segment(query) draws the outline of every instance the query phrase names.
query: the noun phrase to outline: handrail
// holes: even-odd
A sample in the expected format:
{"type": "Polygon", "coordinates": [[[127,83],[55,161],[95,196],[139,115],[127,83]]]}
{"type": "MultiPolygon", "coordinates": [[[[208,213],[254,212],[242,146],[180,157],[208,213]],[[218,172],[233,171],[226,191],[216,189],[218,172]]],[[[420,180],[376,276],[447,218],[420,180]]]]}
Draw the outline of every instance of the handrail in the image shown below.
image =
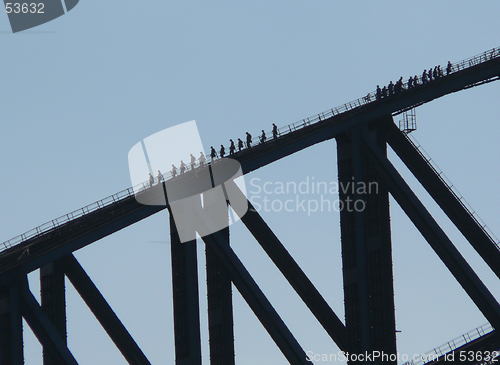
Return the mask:
{"type": "Polygon", "coordinates": [[[469,331],[465,334],[454,339],[421,355],[418,360],[411,360],[404,363],[403,365],[418,365],[423,364],[437,360],[440,357],[444,355],[453,351],[462,346],[486,335],[490,333],[494,330],[492,326],[488,323],[469,331]]]}
{"type": "MultiPolygon", "coordinates": [[[[281,136],[302,128],[306,126],[346,112],[377,100],[377,95],[376,91],[371,91],[367,95],[337,107],[298,121],[292,124],[281,127],[278,131],[278,136],[281,136]]],[[[452,74],[491,60],[496,58],[500,58],[500,47],[497,47],[484,52],[478,55],[451,64],[451,73],[438,77],[439,80],[452,74]]],[[[260,144],[260,136],[252,138],[252,145],[256,145],[260,144]]],[[[266,140],[268,141],[272,140],[272,132],[266,132],[266,140]]],[[[407,79],[402,86],[403,90],[409,90],[407,79]]],[[[425,84],[433,83],[435,79],[433,81],[429,81],[425,84]]],[[[418,86],[423,85],[420,82],[418,86]]]]}
{"type": "MultiPolygon", "coordinates": [[[[32,238],[40,235],[59,226],[96,210],[118,202],[133,195],[136,190],[140,191],[147,188],[150,182],[144,182],[133,187],[124,190],[91,204],[45,223],[9,240],[0,244],[0,253],[5,250],[32,238]]],[[[347,112],[377,100],[376,90],[369,93],[365,96],[326,111],[285,126],[278,130],[278,138],[282,136],[303,128],[307,126],[337,115],[347,112]]],[[[481,63],[489,61],[495,58],[500,58],[500,47],[497,47],[475,56],[452,64],[452,71],[450,74],[475,66],[481,63]]],[[[273,140],[272,132],[265,132],[267,144],[273,140]]],[[[260,138],[255,136],[252,140],[252,145],[256,146],[260,144],[260,138]]],[[[162,175],[163,180],[168,176],[172,177],[172,173],[170,172],[162,175]]],[[[402,86],[403,90],[408,90],[408,80],[402,86]]],[[[159,178],[155,178],[156,183],[159,178]]],[[[205,154],[207,157],[211,154],[205,154]]]]}
{"type": "MultiPolygon", "coordinates": [[[[45,233],[68,222],[107,206],[134,195],[134,187],[126,189],[74,211],[54,219],[11,239],[0,244],[0,252],[23,242],[27,240],[45,233]]],[[[139,185],[145,187],[144,183],[139,185]]]]}
{"type": "Polygon", "coordinates": [[[472,207],[465,199],[455,186],[446,176],[431,157],[427,153],[414,137],[407,134],[404,134],[407,139],[426,162],[445,186],[447,186],[456,199],[495,246],[500,251],[500,241],[472,207]]]}

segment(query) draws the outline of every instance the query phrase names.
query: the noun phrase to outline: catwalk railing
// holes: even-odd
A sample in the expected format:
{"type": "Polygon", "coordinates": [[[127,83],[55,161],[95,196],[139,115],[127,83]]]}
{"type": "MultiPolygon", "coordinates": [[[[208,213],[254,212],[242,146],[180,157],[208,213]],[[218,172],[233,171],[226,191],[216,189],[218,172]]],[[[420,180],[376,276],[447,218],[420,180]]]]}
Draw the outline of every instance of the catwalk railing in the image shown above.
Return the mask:
{"type": "Polygon", "coordinates": [[[493,328],[489,323],[484,325],[466,333],[461,336],[454,339],[434,349],[419,356],[418,359],[413,359],[409,361],[404,363],[403,365],[418,365],[427,363],[438,360],[441,357],[453,351],[466,344],[476,340],[492,332],[493,328]]]}
{"type": "MultiPolygon", "coordinates": [[[[0,253],[9,248],[54,229],[63,224],[106,206],[110,205],[129,197],[139,190],[147,188],[150,182],[144,182],[138,186],[132,187],[117,193],[79,209],[45,223],[11,239],[0,244],[0,253]]],[[[277,137],[278,138],[286,134],[294,132],[307,126],[337,115],[344,113],[377,100],[377,93],[374,91],[369,93],[365,96],[313,116],[282,127],[278,130],[277,137]]],[[[452,64],[451,70],[451,74],[500,57],[500,46],[475,56],[452,64]]],[[[460,202],[472,213],[474,219],[480,223],[482,222],[473,211],[468,208],[468,204],[461,198],[460,202]]],[[[251,142],[253,146],[258,146],[261,142],[262,135],[252,138],[251,142]]],[[[270,142],[274,139],[272,130],[271,132],[264,132],[266,139],[266,143],[270,142]]],[[[162,178],[167,179],[172,178],[172,172],[163,174],[162,178]]],[[[402,84],[403,91],[408,89],[408,80],[402,84]]],[[[437,78],[447,77],[448,74],[437,78]]],[[[159,177],[155,177],[156,184],[159,177]]],[[[434,82],[428,80],[428,84],[434,82]]],[[[486,226],[481,224],[484,230],[486,226]]],[[[491,232],[489,236],[494,236],[491,232]]]]}
{"type": "MultiPolygon", "coordinates": [[[[365,96],[326,111],[301,120],[289,125],[282,127],[278,130],[278,136],[279,136],[293,132],[306,126],[349,111],[377,100],[377,91],[372,91],[365,96]]],[[[455,73],[491,60],[496,58],[500,58],[500,47],[497,47],[477,55],[455,63],[451,63],[451,73],[436,78],[439,79],[446,77],[455,73]]],[[[260,143],[262,134],[252,139],[252,145],[256,145],[260,143]]],[[[266,132],[266,141],[272,140],[272,132],[266,132]]],[[[402,86],[403,91],[408,90],[408,80],[406,80],[402,86]]],[[[420,77],[420,81],[415,87],[423,85],[420,77]]],[[[427,81],[427,84],[431,84],[435,79],[432,81],[427,81]]]]}
{"type": "Polygon", "coordinates": [[[410,143],[411,143],[421,156],[421,157],[425,159],[430,167],[442,182],[447,186],[450,191],[461,205],[468,213],[476,223],[483,231],[488,238],[493,242],[496,247],[500,250],[500,241],[472,207],[465,199],[455,186],[446,176],[431,157],[427,153],[414,137],[407,134],[404,134],[410,143]]]}

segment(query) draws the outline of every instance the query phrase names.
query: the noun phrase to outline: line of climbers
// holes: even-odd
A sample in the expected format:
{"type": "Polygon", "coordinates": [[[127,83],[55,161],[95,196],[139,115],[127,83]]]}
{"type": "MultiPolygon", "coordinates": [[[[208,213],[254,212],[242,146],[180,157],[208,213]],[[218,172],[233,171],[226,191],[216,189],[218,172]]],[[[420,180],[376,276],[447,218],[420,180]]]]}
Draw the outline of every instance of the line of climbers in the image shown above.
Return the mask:
{"type": "MultiPolygon", "coordinates": [[[[411,89],[416,87],[438,79],[444,76],[444,73],[439,64],[437,67],[431,68],[427,71],[427,69],[424,70],[420,80],[417,75],[410,77],[407,84],[407,88],[411,89]]],[[[385,86],[381,89],[379,85],[377,85],[376,94],[376,100],[377,100],[397,94],[405,90],[402,76],[395,84],[391,81],[387,87],[385,86]]],[[[446,69],[446,76],[453,72],[453,66],[449,60],[446,69]]]]}
{"type": "MultiPolygon", "coordinates": [[[[198,166],[203,167],[206,163],[206,158],[203,152],[200,152],[200,155],[198,159],[190,153],[190,162],[191,170],[194,170],[197,164],[196,162],[198,161],[198,166]]],[[[184,174],[188,170],[188,166],[181,160],[180,164],[179,169],[180,174],[184,174]]],[[[178,170],[176,166],[172,163],[171,176],[175,178],[178,174],[178,170]]],[[[160,170],[158,170],[157,183],[161,183],[164,179],[163,175],[160,170]]],[[[154,186],[155,179],[153,175],[149,172],[149,180],[150,186],[154,186]]]]}
{"type": "MultiPolygon", "coordinates": [[[[245,144],[239,137],[237,144],[238,152],[242,150],[244,147],[248,148],[252,148],[252,135],[248,132],[246,132],[246,140],[245,144]]],[[[212,145],[211,147],[210,156],[212,161],[213,160],[218,157],[223,158],[226,154],[226,150],[222,143],[218,155],[217,152],[212,145]]],[[[233,155],[236,151],[236,147],[234,141],[230,138],[229,156],[233,155]]],[[[278,129],[275,123],[272,123],[273,127],[272,131],[273,139],[277,139],[279,134],[278,129]]],[[[266,135],[265,130],[262,130],[262,134],[259,136],[260,144],[263,144],[267,139],[266,135]]]]}
{"type": "MultiPolygon", "coordinates": [[[[375,95],[377,100],[398,94],[404,90],[414,88],[440,78],[445,75],[439,64],[433,68],[425,69],[420,79],[416,76],[410,77],[405,88],[402,76],[395,84],[391,81],[388,86],[384,86],[382,90],[378,84],[375,95]]],[[[230,138],[229,156],[233,155],[236,151],[236,147],[241,151],[244,147],[248,148],[252,148],[252,135],[246,131],[246,141],[245,143],[238,137],[237,147],[234,141],[230,138]]],[[[190,162],[191,170],[194,170],[197,160],[201,168],[206,164],[206,157],[201,151],[198,160],[191,154],[191,158],[190,162]]],[[[219,155],[212,145],[210,148],[210,156],[212,161],[220,156],[220,158],[224,158],[226,154],[225,146],[221,144],[219,155]]],[[[184,174],[188,169],[186,164],[181,160],[179,169],[181,174],[184,174]]],[[[260,144],[262,144],[268,139],[264,129],[259,137],[260,144]]],[[[275,123],[273,123],[272,135],[274,139],[278,138],[278,129],[275,123]]],[[[453,72],[453,66],[449,60],[446,69],[446,76],[453,72]]],[[[172,164],[171,177],[177,177],[177,167],[172,164]]],[[[155,179],[150,172],[149,180],[151,187],[154,183],[155,179]]],[[[158,169],[158,182],[163,181],[163,176],[158,169]]],[[[371,102],[371,94],[363,98],[366,102],[371,102]]]]}
{"type": "MultiPolygon", "coordinates": [[[[196,166],[203,167],[206,163],[206,158],[203,152],[200,152],[198,159],[190,153],[190,170],[194,170],[196,166]]],[[[171,175],[173,178],[177,176],[179,170],[179,174],[183,174],[188,170],[188,166],[181,159],[179,169],[172,163],[171,175]]],[[[225,156],[225,148],[222,144],[218,155],[215,149],[211,146],[210,156],[212,161],[219,156],[222,158],[225,156]]],[[[246,132],[246,148],[252,148],[252,137],[250,133],[246,132]]],[[[230,139],[229,155],[233,155],[236,151],[236,147],[234,141],[230,139]]],[[[276,125],[274,122],[273,125],[272,134],[274,139],[278,138],[279,133],[276,125]]],[[[237,143],[238,151],[241,151],[245,146],[243,141],[239,138],[237,143]]],[[[261,145],[265,142],[267,138],[264,130],[262,130],[262,134],[259,138],[261,145]]],[[[164,180],[163,174],[158,169],[157,182],[158,184],[164,180]]],[[[149,182],[150,186],[154,186],[155,179],[153,175],[149,172],[149,182]]]]}
{"type": "MultiPolygon", "coordinates": [[[[409,78],[407,85],[407,89],[411,89],[445,76],[440,64],[436,67],[424,70],[420,80],[417,75],[409,78]]],[[[376,95],[376,101],[399,93],[406,89],[402,76],[395,84],[391,81],[388,86],[384,86],[382,89],[377,84],[376,95]]],[[[246,131],[246,140],[245,144],[239,137],[237,144],[238,152],[245,148],[252,148],[252,135],[246,131]]],[[[197,160],[191,153],[191,158],[190,162],[191,170],[195,170],[196,160],[201,168],[206,164],[206,156],[200,151],[200,156],[197,160]]],[[[219,155],[212,145],[210,148],[210,156],[212,161],[220,156],[220,158],[224,158],[226,154],[225,146],[221,144],[219,155]]],[[[233,155],[236,151],[236,146],[234,141],[230,138],[229,156],[233,155]]],[[[179,168],[180,174],[184,174],[188,169],[186,164],[181,160],[179,168]]],[[[273,139],[278,138],[279,133],[276,124],[273,123],[272,133],[273,139]]],[[[260,144],[262,144],[268,139],[264,129],[259,137],[260,144]]],[[[446,76],[453,72],[453,66],[449,60],[446,69],[446,76]]],[[[178,175],[176,166],[172,164],[171,176],[174,177],[178,175]]],[[[149,180],[151,187],[154,183],[155,179],[150,172],[149,180]]],[[[158,169],[158,183],[163,181],[163,176],[158,169]]],[[[372,101],[370,93],[363,99],[368,102],[372,101]]]]}

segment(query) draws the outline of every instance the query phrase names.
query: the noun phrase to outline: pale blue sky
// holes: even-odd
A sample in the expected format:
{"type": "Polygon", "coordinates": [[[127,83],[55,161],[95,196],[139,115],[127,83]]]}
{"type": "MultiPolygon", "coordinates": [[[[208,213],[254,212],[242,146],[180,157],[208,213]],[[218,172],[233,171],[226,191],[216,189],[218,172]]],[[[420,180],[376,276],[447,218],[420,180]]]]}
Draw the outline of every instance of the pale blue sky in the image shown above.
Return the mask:
{"type": "MultiPolygon", "coordinates": [[[[432,66],[461,60],[500,45],[499,1],[300,1],[240,2],[218,1],[148,2],[82,0],[70,13],[30,31],[11,35],[7,15],[0,16],[1,79],[2,91],[0,105],[3,136],[0,146],[0,214],[2,242],[38,225],[130,186],[127,158],[129,149],[147,136],[180,123],[196,119],[205,148],[271,127],[271,122],[283,126],[365,95],[379,85],[418,74],[432,66]]],[[[170,364],[174,360],[169,245],[155,242],[168,239],[168,215],[163,212],[79,251],[75,254],[153,364],[170,364]]],[[[446,97],[417,109],[418,130],[414,135],[490,227],[500,236],[498,217],[499,106],[500,83],[496,82],[446,97]]],[[[487,322],[396,204],[392,203],[396,311],[399,352],[412,355],[424,352],[487,322]]],[[[343,319],[343,302],[338,213],[260,212],[337,313],[343,319]]],[[[231,227],[231,240],[236,251],[306,351],[333,353],[338,350],[240,222],[231,227]]],[[[74,290],[68,285],[69,346],[80,364],[126,364],[74,290]]],[[[264,182],[317,180],[330,182],[337,179],[335,142],[330,140],[247,175],[247,181],[258,177],[264,182]]],[[[238,364],[286,364],[285,359],[239,295],[235,292],[236,359],[238,364]]],[[[498,282],[464,240],[404,169],[404,176],[496,296],[500,298],[498,282]]],[[[26,364],[41,364],[41,350],[26,327],[26,364]]],[[[206,329],[203,247],[200,243],[200,291],[202,323],[206,329]]],[[[208,364],[207,329],[203,330],[203,364],[208,364]]],[[[37,292],[36,277],[32,275],[32,292],[37,292]]],[[[391,155],[396,167],[403,165],[391,155]]]]}

